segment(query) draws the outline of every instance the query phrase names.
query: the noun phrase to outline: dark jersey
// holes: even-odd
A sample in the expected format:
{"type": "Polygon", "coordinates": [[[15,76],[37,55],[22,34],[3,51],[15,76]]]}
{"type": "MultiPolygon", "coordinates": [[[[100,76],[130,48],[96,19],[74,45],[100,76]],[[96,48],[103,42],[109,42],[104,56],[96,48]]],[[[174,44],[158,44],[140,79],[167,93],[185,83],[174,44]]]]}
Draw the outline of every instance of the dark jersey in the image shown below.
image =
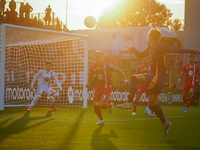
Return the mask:
{"type": "Polygon", "coordinates": [[[150,58],[150,73],[154,74],[161,73],[166,73],[166,69],[165,54],[168,53],[192,53],[195,51],[193,50],[178,48],[166,45],[158,42],[154,45],[140,52],[141,51],[134,50],[133,52],[137,57],[142,58],[149,56],[150,58]]]}

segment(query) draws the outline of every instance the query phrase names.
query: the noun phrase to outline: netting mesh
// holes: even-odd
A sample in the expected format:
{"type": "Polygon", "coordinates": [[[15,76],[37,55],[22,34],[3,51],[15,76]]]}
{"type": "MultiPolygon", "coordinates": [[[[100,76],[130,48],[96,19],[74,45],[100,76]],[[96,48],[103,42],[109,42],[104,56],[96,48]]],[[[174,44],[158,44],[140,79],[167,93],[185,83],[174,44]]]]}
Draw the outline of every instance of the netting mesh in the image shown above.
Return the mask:
{"type": "MultiPolygon", "coordinates": [[[[59,99],[56,103],[57,106],[64,107],[70,107],[68,106],[77,107],[82,107],[84,98],[83,90],[84,86],[84,72],[85,44],[85,38],[81,36],[73,36],[48,32],[39,31],[31,30],[27,30],[22,28],[6,27],[5,54],[5,84],[4,105],[29,105],[33,99],[36,93],[37,85],[37,80],[34,86],[33,92],[30,92],[30,88],[33,77],[38,71],[45,68],[45,63],[47,60],[53,62],[52,71],[54,71],[64,90],[64,92],[59,94],[59,99]]],[[[41,99],[37,102],[36,106],[49,106],[52,101],[50,97],[44,93],[41,99]]],[[[55,81],[52,79],[51,84],[52,89],[59,91],[55,81]]]]}

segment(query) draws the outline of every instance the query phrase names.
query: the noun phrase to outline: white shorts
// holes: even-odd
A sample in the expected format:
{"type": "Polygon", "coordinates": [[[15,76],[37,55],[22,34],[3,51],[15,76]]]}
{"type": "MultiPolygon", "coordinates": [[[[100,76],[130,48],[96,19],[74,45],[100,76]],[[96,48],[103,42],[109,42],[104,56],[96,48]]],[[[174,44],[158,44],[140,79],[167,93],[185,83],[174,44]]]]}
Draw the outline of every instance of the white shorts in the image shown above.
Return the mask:
{"type": "Polygon", "coordinates": [[[55,93],[57,92],[49,87],[45,86],[38,86],[37,90],[37,94],[41,94],[41,96],[43,92],[47,94],[48,95],[52,95],[50,94],[55,93]]]}

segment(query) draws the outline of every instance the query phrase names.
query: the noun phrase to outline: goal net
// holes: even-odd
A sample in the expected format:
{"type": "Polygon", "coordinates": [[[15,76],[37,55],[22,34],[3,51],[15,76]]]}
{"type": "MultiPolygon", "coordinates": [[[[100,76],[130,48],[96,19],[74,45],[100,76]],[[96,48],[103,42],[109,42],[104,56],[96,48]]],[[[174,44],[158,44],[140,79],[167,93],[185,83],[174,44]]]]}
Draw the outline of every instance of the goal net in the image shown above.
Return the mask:
{"type": "MultiPolygon", "coordinates": [[[[55,80],[51,80],[51,88],[59,92],[59,99],[56,103],[56,107],[80,107],[87,108],[87,90],[84,85],[86,84],[88,67],[87,36],[83,35],[46,30],[5,24],[1,24],[1,81],[0,110],[4,109],[4,106],[29,106],[36,94],[37,88],[37,81],[35,82],[33,91],[30,91],[31,82],[35,74],[40,70],[45,68],[45,62],[50,60],[53,64],[51,71],[54,71],[64,90],[64,92],[60,93],[55,80]]],[[[49,106],[52,102],[52,97],[50,97],[43,92],[41,99],[37,101],[36,106],[49,106]]]]}

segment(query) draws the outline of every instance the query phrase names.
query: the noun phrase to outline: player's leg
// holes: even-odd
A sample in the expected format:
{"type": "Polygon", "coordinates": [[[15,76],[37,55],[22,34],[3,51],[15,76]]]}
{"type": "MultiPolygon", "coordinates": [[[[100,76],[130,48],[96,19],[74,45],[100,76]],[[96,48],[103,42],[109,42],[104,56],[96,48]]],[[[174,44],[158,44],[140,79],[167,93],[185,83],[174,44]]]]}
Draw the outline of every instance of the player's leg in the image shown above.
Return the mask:
{"type": "Polygon", "coordinates": [[[133,108],[133,110],[132,115],[136,115],[136,111],[138,104],[138,102],[144,92],[146,91],[146,95],[148,98],[148,87],[140,84],[138,84],[138,88],[136,94],[136,95],[132,102],[133,108]]]}
{"type": "Polygon", "coordinates": [[[53,110],[57,111],[57,107],[56,109],[55,104],[59,98],[59,93],[58,93],[54,91],[50,94],[48,95],[53,97],[52,102],[50,106],[50,108],[55,109],[53,110]]]}
{"type": "Polygon", "coordinates": [[[109,100],[110,94],[112,92],[112,88],[110,87],[106,88],[105,89],[103,92],[102,96],[100,100],[99,105],[101,109],[108,109],[108,113],[110,114],[111,112],[112,114],[113,108],[114,103],[112,101],[110,104],[106,102],[109,100]]]}
{"type": "Polygon", "coordinates": [[[186,83],[188,82],[186,82],[183,87],[182,92],[183,101],[185,105],[184,106],[183,111],[185,111],[187,103],[187,99],[189,90],[189,85],[186,83]]]}
{"type": "Polygon", "coordinates": [[[111,114],[113,110],[114,103],[112,101],[110,104],[105,101],[101,100],[100,99],[99,105],[101,109],[108,109],[108,113],[111,114]]]}
{"type": "MultiPolygon", "coordinates": [[[[144,112],[146,114],[146,116],[151,108],[149,107],[149,103],[148,103],[146,108],[144,112]]],[[[149,89],[145,90],[146,96],[145,94],[147,100],[148,98],[149,100],[148,96],[148,90],[149,89]]]]}
{"type": "Polygon", "coordinates": [[[148,94],[149,94],[149,105],[152,110],[153,110],[156,115],[160,120],[162,123],[163,125],[166,121],[166,120],[163,112],[161,107],[158,104],[158,99],[162,91],[162,89],[165,85],[165,78],[166,78],[165,74],[160,74],[158,75],[153,77],[153,78],[150,83],[148,94]]]}
{"type": "Polygon", "coordinates": [[[184,104],[183,111],[185,110],[187,101],[187,96],[188,94],[184,92],[182,92],[182,96],[184,104]]]}
{"type": "Polygon", "coordinates": [[[93,107],[94,105],[94,110],[96,114],[99,118],[99,121],[95,124],[103,124],[104,122],[103,115],[102,117],[101,109],[99,105],[99,100],[94,100],[93,107]]]}
{"type": "Polygon", "coordinates": [[[159,74],[155,74],[152,79],[152,76],[146,76],[146,78],[147,78],[149,82],[150,80],[149,85],[149,105],[150,107],[154,112],[158,118],[159,118],[163,125],[164,131],[164,135],[165,137],[168,133],[170,125],[171,127],[171,122],[167,121],[166,120],[162,109],[158,104],[158,99],[161,93],[163,88],[164,88],[166,79],[166,75],[162,73],[157,73],[159,74]]]}
{"type": "Polygon", "coordinates": [[[129,95],[128,97],[129,101],[132,101],[134,98],[137,91],[138,85],[139,84],[145,85],[148,86],[148,82],[146,78],[145,74],[136,74],[132,76],[131,76],[130,80],[129,91],[129,95]]]}
{"type": "Polygon", "coordinates": [[[99,118],[99,121],[95,124],[104,124],[104,120],[102,115],[100,105],[99,107],[99,102],[101,98],[102,94],[102,93],[104,89],[97,86],[96,87],[94,94],[94,103],[93,101],[94,110],[96,114],[99,118]]]}
{"type": "Polygon", "coordinates": [[[133,110],[132,115],[136,115],[136,111],[138,104],[138,102],[142,94],[138,92],[137,92],[135,97],[132,102],[133,108],[133,110]]]}
{"type": "Polygon", "coordinates": [[[34,106],[41,97],[41,93],[37,93],[37,94],[32,101],[28,109],[26,110],[31,111],[32,110],[32,106],[33,108],[34,106]]]}
{"type": "Polygon", "coordinates": [[[32,101],[28,109],[26,110],[31,111],[32,110],[32,106],[33,108],[39,99],[40,99],[43,92],[43,88],[44,89],[42,86],[38,86],[36,95],[32,101]]]}
{"type": "Polygon", "coordinates": [[[191,103],[192,97],[193,92],[189,92],[186,99],[186,108],[185,106],[184,112],[188,112],[188,109],[191,103]]]}
{"type": "Polygon", "coordinates": [[[183,101],[186,105],[187,93],[183,92],[182,92],[183,101]]]}
{"type": "Polygon", "coordinates": [[[166,119],[163,112],[162,108],[158,105],[158,101],[159,95],[149,95],[149,105],[151,108],[155,113],[158,118],[159,118],[163,125],[164,133],[164,137],[166,137],[168,133],[169,129],[170,125],[171,127],[171,123],[172,122],[166,121],[166,119]]]}
{"type": "MultiPolygon", "coordinates": [[[[148,87],[149,83],[151,82],[154,77],[154,75],[150,74],[135,74],[137,75],[133,75],[130,80],[129,96],[128,97],[129,100],[133,100],[134,97],[136,92],[138,89],[138,85],[140,86],[141,84],[144,88],[144,86],[148,87]]],[[[137,102],[135,101],[135,105],[138,105],[136,104],[137,102]]],[[[148,88],[147,89],[148,91],[148,88]]]]}
{"type": "Polygon", "coordinates": [[[166,120],[164,114],[161,107],[158,105],[158,99],[160,95],[149,95],[149,104],[150,108],[154,111],[156,115],[161,121],[163,124],[166,120]]]}
{"type": "MultiPolygon", "coordinates": [[[[149,102],[144,112],[147,116],[156,116],[153,111],[149,105],[149,102]]],[[[145,89],[146,97],[148,99],[149,99],[148,96],[148,89],[149,88],[145,89]]]]}
{"type": "MultiPolygon", "coordinates": [[[[193,93],[194,93],[195,86],[193,85],[188,85],[187,88],[188,89],[187,92],[188,92],[186,97],[185,104],[186,104],[184,110],[184,112],[188,112],[188,109],[191,103],[193,93]]],[[[186,92],[186,90],[183,91],[186,92]]]]}
{"type": "Polygon", "coordinates": [[[54,90],[50,88],[45,88],[43,92],[44,92],[48,95],[53,97],[52,102],[50,106],[50,108],[55,109],[53,110],[57,111],[57,107],[56,109],[55,104],[59,97],[59,93],[58,93],[54,90]]]}

